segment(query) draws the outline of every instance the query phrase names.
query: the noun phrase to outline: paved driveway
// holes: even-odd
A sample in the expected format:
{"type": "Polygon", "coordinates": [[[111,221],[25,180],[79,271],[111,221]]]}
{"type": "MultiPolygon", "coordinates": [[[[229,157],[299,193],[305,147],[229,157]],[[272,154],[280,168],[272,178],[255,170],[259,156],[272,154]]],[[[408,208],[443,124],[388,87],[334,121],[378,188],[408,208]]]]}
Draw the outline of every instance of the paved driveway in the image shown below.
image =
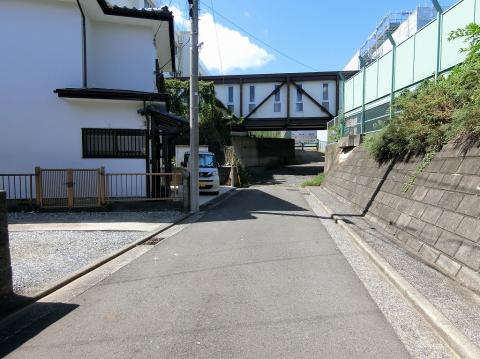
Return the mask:
{"type": "Polygon", "coordinates": [[[310,210],[298,188],[281,185],[253,187],[242,191],[223,204],[211,210],[198,222],[162,242],[152,250],[76,298],[72,303],[60,305],[57,310],[10,343],[11,358],[117,358],[121,357],[156,358],[405,358],[410,356],[320,222],[310,210]]]}

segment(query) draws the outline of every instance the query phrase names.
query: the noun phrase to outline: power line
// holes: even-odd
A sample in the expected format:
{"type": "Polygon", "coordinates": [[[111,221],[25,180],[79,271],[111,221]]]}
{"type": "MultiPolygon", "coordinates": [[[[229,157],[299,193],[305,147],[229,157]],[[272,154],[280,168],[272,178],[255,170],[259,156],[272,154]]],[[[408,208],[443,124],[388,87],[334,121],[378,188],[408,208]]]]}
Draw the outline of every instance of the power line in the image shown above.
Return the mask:
{"type": "Polygon", "coordinates": [[[211,4],[212,16],[213,16],[214,26],[217,44],[217,48],[219,60],[220,70],[220,74],[224,75],[223,74],[223,66],[221,52],[220,47],[218,34],[216,21],[215,12],[213,5],[213,0],[210,0],[211,4]]]}
{"type": "MultiPolygon", "coordinates": [[[[161,21],[160,24],[157,29],[154,35],[154,39],[156,39],[156,37],[162,26],[164,21],[161,21]]],[[[170,7],[173,1],[174,0],[170,0],[168,6],[169,7],[170,7]]]]}
{"type": "MultiPolygon", "coordinates": [[[[269,44],[254,35],[245,29],[217,11],[216,13],[225,20],[243,32],[277,53],[300,65],[310,69],[314,71],[319,71],[313,67],[302,62],[283,52],[275,48],[269,44]]],[[[203,1],[199,1],[208,8],[213,12],[214,12],[213,8],[203,2],[203,1]]]]}

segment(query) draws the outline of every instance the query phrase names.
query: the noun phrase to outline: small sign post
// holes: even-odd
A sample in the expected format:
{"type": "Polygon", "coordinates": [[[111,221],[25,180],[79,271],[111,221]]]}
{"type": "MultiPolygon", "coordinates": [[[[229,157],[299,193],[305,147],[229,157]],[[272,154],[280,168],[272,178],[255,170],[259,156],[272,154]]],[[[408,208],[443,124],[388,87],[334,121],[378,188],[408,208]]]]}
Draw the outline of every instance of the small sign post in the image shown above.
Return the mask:
{"type": "Polygon", "coordinates": [[[13,290],[12,276],[11,261],[9,243],[8,227],[7,206],[7,200],[5,191],[0,191],[0,297],[3,297],[7,295],[12,294],[13,290]]]}

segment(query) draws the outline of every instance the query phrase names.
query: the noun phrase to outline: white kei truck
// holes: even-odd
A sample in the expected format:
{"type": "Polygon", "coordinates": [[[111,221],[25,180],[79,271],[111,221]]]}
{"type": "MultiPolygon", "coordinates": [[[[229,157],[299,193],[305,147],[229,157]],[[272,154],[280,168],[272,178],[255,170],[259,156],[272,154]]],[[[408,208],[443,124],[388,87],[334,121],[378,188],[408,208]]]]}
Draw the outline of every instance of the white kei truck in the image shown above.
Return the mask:
{"type": "MultiPolygon", "coordinates": [[[[215,155],[208,151],[208,146],[199,146],[199,187],[200,193],[217,195],[219,192],[220,186],[218,166],[215,155]]],[[[190,154],[189,146],[177,145],[176,150],[175,162],[177,167],[187,168],[190,154]]]]}

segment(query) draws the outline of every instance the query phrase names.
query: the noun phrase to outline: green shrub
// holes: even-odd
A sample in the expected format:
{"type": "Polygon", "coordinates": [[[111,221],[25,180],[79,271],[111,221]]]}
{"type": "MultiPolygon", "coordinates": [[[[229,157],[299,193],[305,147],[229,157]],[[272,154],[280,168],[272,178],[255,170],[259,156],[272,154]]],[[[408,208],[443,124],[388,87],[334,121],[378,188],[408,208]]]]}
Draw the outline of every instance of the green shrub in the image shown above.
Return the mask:
{"type": "Polygon", "coordinates": [[[321,186],[325,179],[325,175],[324,173],[320,173],[315,177],[302,183],[301,186],[302,187],[315,186],[321,186]]]}
{"type": "Polygon", "coordinates": [[[339,124],[337,124],[327,129],[329,130],[328,131],[327,136],[328,143],[338,142],[339,138],[340,140],[341,133],[341,129],[339,124]]]}
{"type": "MultiPolygon", "coordinates": [[[[218,161],[223,163],[224,159],[224,147],[230,145],[231,137],[230,124],[240,121],[233,117],[221,102],[216,98],[215,89],[213,82],[199,81],[199,88],[200,97],[199,102],[199,143],[208,145],[211,152],[215,153],[218,161]]],[[[189,94],[190,86],[189,81],[185,81],[177,79],[168,79],[165,81],[167,93],[170,95],[170,111],[186,119],[189,119],[189,94]]]]}
{"type": "Polygon", "coordinates": [[[413,91],[406,90],[395,99],[394,105],[395,116],[384,129],[376,133],[366,136],[365,145],[373,158],[380,163],[395,159],[402,159],[412,156],[430,154],[438,152],[447,142],[453,140],[462,145],[465,150],[478,143],[480,138],[480,25],[471,24],[464,28],[451,33],[450,39],[462,37],[469,43],[468,53],[466,61],[452,70],[447,76],[441,76],[436,80],[427,80],[422,83],[413,91]]]}

